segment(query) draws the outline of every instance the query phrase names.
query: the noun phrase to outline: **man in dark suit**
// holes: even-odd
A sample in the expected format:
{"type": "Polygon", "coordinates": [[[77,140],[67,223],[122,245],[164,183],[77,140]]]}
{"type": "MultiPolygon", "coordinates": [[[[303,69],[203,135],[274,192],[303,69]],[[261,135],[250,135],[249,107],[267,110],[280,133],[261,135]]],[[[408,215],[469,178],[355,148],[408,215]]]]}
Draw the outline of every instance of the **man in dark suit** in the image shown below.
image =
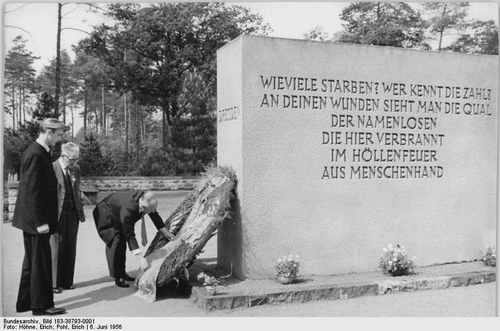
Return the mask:
{"type": "Polygon", "coordinates": [[[125,268],[126,260],[126,243],[134,255],[140,255],[142,252],[135,237],[134,224],[146,214],[148,214],[157,229],[167,238],[173,239],[173,235],[168,232],[160,216],[156,211],[157,207],[157,201],[153,192],[133,191],[125,191],[110,194],[97,204],[93,212],[96,227],[99,235],[106,245],[106,255],[110,276],[115,277],[115,284],[120,287],[130,287],[125,281],[133,281],[134,278],[126,274],[125,268]]]}
{"type": "Polygon", "coordinates": [[[52,275],[54,289],[54,293],[61,293],[63,289],[73,289],[73,282],[75,266],[77,238],[79,223],[85,221],[82,204],[80,196],[80,178],[79,169],[76,163],[79,158],[79,148],[77,144],[70,142],[61,145],[61,156],[52,164],[58,183],[57,191],[58,209],[57,219],[58,223],[56,232],[50,236],[50,243],[52,251],[52,275]]]}
{"type": "Polygon", "coordinates": [[[64,308],[54,308],[52,285],[51,252],[49,241],[50,234],[55,231],[57,223],[57,181],[50,160],[49,149],[62,139],[64,129],[64,125],[56,119],[46,119],[42,122],[38,139],[29,146],[23,154],[21,162],[19,189],[14,213],[13,226],[23,231],[25,256],[23,262],[16,308],[17,313],[32,310],[33,315],[52,315],[65,313],[64,308]]]}

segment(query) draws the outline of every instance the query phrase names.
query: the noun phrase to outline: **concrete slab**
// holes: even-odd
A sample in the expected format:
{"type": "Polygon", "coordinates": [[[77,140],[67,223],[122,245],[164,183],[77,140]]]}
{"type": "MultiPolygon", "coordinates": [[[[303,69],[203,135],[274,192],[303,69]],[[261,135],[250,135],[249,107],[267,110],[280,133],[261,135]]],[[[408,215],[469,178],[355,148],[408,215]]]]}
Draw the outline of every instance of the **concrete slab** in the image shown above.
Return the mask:
{"type": "Polygon", "coordinates": [[[239,281],[232,279],[227,280],[224,285],[218,288],[218,293],[210,296],[203,286],[193,286],[191,297],[195,304],[205,311],[209,311],[251,307],[268,304],[299,303],[320,300],[342,300],[364,296],[386,295],[401,292],[407,292],[465,286],[488,283],[496,281],[496,268],[484,266],[481,262],[465,262],[461,263],[440,265],[419,268],[415,275],[396,277],[389,276],[376,272],[323,276],[316,276],[304,277],[294,284],[282,285],[273,280],[251,280],[239,281]]]}

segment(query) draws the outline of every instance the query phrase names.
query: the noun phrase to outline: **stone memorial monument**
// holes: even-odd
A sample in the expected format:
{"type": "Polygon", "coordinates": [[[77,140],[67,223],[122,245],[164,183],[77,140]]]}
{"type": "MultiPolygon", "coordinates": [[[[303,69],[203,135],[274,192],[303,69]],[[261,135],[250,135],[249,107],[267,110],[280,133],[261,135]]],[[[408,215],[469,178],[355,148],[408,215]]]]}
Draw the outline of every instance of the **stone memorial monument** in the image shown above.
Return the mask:
{"type": "Polygon", "coordinates": [[[240,278],[269,278],[274,274],[273,266],[278,257],[291,253],[300,255],[302,274],[334,274],[375,270],[384,245],[398,242],[404,244],[419,266],[474,259],[489,245],[495,245],[496,228],[498,57],[422,51],[395,48],[246,36],[241,36],[220,49],[217,54],[217,165],[233,167],[238,177],[235,219],[223,225],[218,234],[218,263],[240,278]]]}

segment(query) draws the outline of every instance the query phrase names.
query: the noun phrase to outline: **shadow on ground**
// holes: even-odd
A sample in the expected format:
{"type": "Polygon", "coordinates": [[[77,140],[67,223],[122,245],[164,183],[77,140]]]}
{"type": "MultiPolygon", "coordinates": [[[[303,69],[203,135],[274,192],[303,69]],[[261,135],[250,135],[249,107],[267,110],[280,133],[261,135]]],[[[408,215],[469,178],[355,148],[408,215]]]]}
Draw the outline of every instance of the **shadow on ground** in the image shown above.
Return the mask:
{"type": "Polygon", "coordinates": [[[114,278],[107,276],[105,276],[103,277],[87,281],[85,281],[79,282],[74,284],[75,288],[79,288],[84,287],[95,285],[106,282],[112,281],[113,279],[114,278]]]}
{"type": "Polygon", "coordinates": [[[191,296],[192,286],[190,283],[183,279],[179,279],[179,281],[169,281],[166,285],[162,287],[157,289],[157,300],[162,300],[176,298],[180,298],[187,299],[191,296]]]}
{"type": "Polygon", "coordinates": [[[103,301],[115,301],[123,298],[127,296],[131,295],[135,292],[135,288],[132,287],[128,288],[118,288],[114,284],[103,288],[96,289],[89,292],[67,298],[60,300],[56,300],[57,304],[62,305],[68,310],[71,310],[88,306],[90,306],[103,301]]]}

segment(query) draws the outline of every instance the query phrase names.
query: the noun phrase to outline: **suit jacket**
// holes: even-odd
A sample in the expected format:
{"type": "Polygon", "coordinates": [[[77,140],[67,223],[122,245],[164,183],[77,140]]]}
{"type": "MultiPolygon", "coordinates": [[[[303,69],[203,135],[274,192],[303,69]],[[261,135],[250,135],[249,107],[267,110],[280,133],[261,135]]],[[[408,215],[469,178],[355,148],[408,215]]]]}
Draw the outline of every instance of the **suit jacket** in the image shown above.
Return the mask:
{"type": "MultiPolygon", "coordinates": [[[[85,221],[81,199],[80,188],[80,174],[79,167],[76,166],[69,170],[70,172],[71,181],[73,192],[73,196],[76,210],[79,221],[85,221]]],[[[58,184],[57,191],[58,209],[57,220],[60,221],[64,200],[66,189],[64,181],[64,173],[60,164],[58,160],[55,160],[52,164],[57,180],[58,184]]]]}
{"type": "MultiPolygon", "coordinates": [[[[134,227],[136,222],[145,215],[139,211],[139,198],[145,193],[142,191],[124,191],[110,194],[98,203],[95,208],[93,213],[96,226],[99,235],[106,244],[110,244],[114,237],[119,234],[122,235],[127,242],[130,250],[134,250],[139,248],[135,235],[134,227]]],[[[165,226],[161,217],[157,212],[152,212],[149,216],[158,230],[165,226]]]]}
{"type": "Polygon", "coordinates": [[[49,224],[49,230],[52,234],[57,228],[57,182],[50,159],[50,155],[42,146],[34,141],[24,152],[21,160],[19,185],[18,194],[14,211],[13,226],[31,234],[38,234],[36,227],[46,224],[49,224]]]}

